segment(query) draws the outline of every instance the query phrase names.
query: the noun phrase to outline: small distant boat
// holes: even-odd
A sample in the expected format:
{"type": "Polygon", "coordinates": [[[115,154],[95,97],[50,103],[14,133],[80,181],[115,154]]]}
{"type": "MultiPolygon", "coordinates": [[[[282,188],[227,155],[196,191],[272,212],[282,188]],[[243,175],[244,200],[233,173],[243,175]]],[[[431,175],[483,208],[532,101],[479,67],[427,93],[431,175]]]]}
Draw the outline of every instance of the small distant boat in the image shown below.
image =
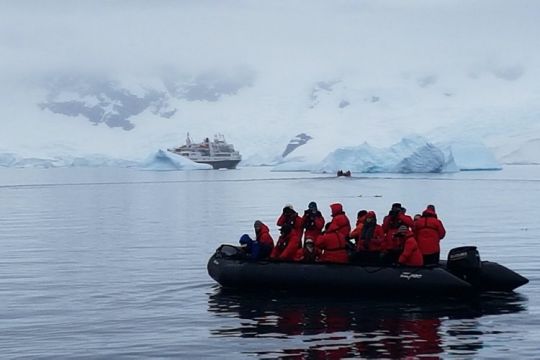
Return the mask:
{"type": "Polygon", "coordinates": [[[188,132],[185,145],[174,148],[166,149],[175,154],[183,156],[197,163],[209,164],[215,169],[235,169],[242,158],[239,152],[235,150],[233,145],[226,142],[224,136],[221,134],[215,134],[213,141],[206,137],[201,143],[194,143],[188,132]]]}
{"type": "Polygon", "coordinates": [[[349,170],[345,171],[345,172],[341,170],[338,170],[337,172],[337,176],[340,177],[344,176],[345,177],[350,177],[351,175],[351,171],[349,170]]]}

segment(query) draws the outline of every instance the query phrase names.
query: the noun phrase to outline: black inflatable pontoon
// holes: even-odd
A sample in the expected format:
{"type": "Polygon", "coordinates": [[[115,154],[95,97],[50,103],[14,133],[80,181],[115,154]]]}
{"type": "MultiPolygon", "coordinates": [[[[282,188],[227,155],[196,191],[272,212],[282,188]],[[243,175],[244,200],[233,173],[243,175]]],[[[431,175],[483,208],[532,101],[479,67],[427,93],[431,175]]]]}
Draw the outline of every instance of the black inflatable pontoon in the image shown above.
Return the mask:
{"type": "Polygon", "coordinates": [[[493,262],[481,261],[476,247],[463,247],[454,249],[449,252],[448,261],[441,261],[440,266],[426,267],[400,267],[353,264],[303,263],[292,262],[256,261],[245,259],[237,247],[229,245],[221,245],[208,261],[208,274],[224,288],[253,289],[268,289],[310,291],[337,291],[360,295],[386,292],[401,295],[409,294],[414,295],[419,293],[456,295],[484,291],[511,291],[527,283],[528,279],[505,267],[493,262]]]}

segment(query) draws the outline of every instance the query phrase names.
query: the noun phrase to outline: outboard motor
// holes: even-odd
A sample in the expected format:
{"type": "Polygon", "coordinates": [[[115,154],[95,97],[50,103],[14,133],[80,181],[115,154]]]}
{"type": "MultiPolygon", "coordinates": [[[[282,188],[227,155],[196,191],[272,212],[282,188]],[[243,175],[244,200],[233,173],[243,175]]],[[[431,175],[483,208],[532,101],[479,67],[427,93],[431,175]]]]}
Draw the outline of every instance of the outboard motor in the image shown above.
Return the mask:
{"type": "Polygon", "coordinates": [[[478,275],[481,269],[481,262],[479,252],[475,246],[464,246],[456,248],[450,250],[448,254],[447,267],[450,272],[468,282],[474,282],[478,277],[478,275]]]}

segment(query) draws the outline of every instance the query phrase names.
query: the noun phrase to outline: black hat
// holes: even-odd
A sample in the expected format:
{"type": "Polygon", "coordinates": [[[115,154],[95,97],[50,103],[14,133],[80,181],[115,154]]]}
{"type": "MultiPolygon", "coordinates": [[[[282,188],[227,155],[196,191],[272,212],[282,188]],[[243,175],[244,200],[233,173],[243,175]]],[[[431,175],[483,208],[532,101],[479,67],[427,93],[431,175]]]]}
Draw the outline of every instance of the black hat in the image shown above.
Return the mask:
{"type": "Polygon", "coordinates": [[[401,203],[393,203],[392,205],[392,209],[401,209],[402,207],[401,203]]]}
{"type": "Polygon", "coordinates": [[[313,201],[308,204],[308,209],[313,209],[317,210],[317,206],[316,202],[313,201]]]}
{"type": "Polygon", "coordinates": [[[362,216],[367,215],[368,211],[367,213],[367,210],[360,210],[359,212],[358,210],[357,217],[358,218],[362,216]]]}

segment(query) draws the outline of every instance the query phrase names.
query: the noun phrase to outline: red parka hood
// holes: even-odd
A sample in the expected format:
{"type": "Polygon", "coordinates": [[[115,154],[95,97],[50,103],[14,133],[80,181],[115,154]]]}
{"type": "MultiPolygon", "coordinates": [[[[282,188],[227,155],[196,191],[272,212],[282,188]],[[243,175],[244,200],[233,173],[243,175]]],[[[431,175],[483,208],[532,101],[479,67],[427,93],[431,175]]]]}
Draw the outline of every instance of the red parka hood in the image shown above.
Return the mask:
{"type": "Polygon", "coordinates": [[[376,217],[376,213],[374,211],[370,211],[366,214],[365,218],[367,219],[368,218],[373,218],[375,223],[376,223],[377,219],[376,217]]]}
{"type": "Polygon", "coordinates": [[[263,223],[261,223],[260,227],[259,234],[269,233],[269,229],[268,226],[263,223]]]}
{"type": "Polygon", "coordinates": [[[335,216],[339,214],[343,213],[343,209],[341,204],[339,203],[333,203],[335,204],[331,204],[330,206],[332,214],[332,216],[335,216]]]}
{"type": "Polygon", "coordinates": [[[435,217],[436,219],[437,215],[436,212],[434,210],[427,208],[423,211],[422,216],[427,217],[435,217]]]}

